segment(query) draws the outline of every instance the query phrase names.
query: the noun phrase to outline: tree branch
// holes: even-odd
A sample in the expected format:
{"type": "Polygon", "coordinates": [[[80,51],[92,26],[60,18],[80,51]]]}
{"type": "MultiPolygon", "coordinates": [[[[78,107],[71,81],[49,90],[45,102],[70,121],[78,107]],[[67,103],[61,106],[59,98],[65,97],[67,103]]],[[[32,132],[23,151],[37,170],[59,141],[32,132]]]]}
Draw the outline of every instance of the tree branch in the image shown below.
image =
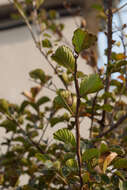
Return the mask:
{"type": "MultiPolygon", "coordinates": [[[[107,52],[108,50],[107,55],[107,64],[106,75],[105,88],[105,92],[106,94],[109,90],[110,84],[110,75],[108,71],[109,69],[111,59],[112,47],[112,0],[108,0],[108,37],[107,35],[108,41],[108,47],[107,52]]],[[[105,127],[106,115],[106,111],[104,110],[102,114],[101,127],[102,131],[105,127]]],[[[104,101],[104,104],[107,104],[108,102],[108,98],[106,97],[104,101]]]]}
{"type": "Polygon", "coordinates": [[[126,118],[127,120],[127,114],[123,116],[117,121],[118,122],[114,124],[110,127],[111,128],[97,136],[96,138],[100,138],[106,135],[110,132],[117,128],[118,126],[119,128],[120,123],[121,125],[123,121],[124,122],[126,118]]]}
{"type": "Polygon", "coordinates": [[[92,108],[91,122],[90,131],[90,133],[89,137],[92,138],[92,133],[94,120],[95,107],[98,94],[98,91],[93,99],[92,108]]]}
{"type": "Polygon", "coordinates": [[[118,8],[113,10],[112,11],[113,14],[116,13],[122,9],[127,6],[127,3],[125,3],[125,4],[118,8]]]}
{"type": "Polygon", "coordinates": [[[78,163],[79,170],[80,186],[80,190],[82,190],[83,184],[82,173],[81,168],[82,170],[82,161],[81,157],[80,144],[80,127],[79,116],[80,100],[79,86],[77,76],[77,61],[78,55],[75,55],[75,67],[74,76],[74,80],[76,92],[77,99],[76,110],[75,117],[76,133],[76,143],[77,141],[76,146],[77,146],[76,148],[78,163]]]}

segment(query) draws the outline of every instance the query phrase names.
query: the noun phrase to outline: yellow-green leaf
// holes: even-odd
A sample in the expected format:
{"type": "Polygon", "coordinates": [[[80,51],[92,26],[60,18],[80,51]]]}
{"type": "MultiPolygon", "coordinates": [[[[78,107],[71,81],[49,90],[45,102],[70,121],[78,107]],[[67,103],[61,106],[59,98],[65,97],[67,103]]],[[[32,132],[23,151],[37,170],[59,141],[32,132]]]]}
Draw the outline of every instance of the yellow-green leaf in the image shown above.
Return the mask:
{"type": "Polygon", "coordinates": [[[70,70],[68,71],[72,71],[70,72],[74,71],[75,64],[75,60],[74,56],[72,52],[68,47],[64,46],[59,46],[61,47],[58,47],[54,54],[53,54],[51,58],[60,65],[67,68],[68,69],[70,70]]]}
{"type": "Polygon", "coordinates": [[[86,49],[93,45],[95,45],[93,44],[97,41],[97,37],[96,36],[92,34],[87,32],[88,31],[81,30],[83,29],[77,28],[79,29],[75,30],[72,40],[72,42],[74,46],[76,52],[79,53],[84,49],[86,49]]]}
{"type": "Polygon", "coordinates": [[[36,0],[36,5],[37,9],[43,4],[44,0],[36,0]]]}
{"type": "Polygon", "coordinates": [[[69,130],[65,128],[61,129],[58,130],[58,131],[54,133],[54,139],[61,141],[67,144],[70,144],[74,146],[76,145],[76,141],[74,136],[72,132],[69,130]]]}
{"type": "Polygon", "coordinates": [[[86,94],[94,93],[98,91],[103,88],[103,84],[101,79],[99,78],[98,74],[91,74],[93,75],[85,76],[80,85],[80,95],[83,96],[88,95],[86,94]]]}

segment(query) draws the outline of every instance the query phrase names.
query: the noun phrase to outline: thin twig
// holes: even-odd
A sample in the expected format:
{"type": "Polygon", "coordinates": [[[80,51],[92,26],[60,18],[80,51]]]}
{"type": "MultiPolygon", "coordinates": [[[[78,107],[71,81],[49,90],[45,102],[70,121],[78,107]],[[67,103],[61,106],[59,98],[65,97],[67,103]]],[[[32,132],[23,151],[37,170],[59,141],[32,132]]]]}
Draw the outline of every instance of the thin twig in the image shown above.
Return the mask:
{"type": "Polygon", "coordinates": [[[92,132],[93,128],[94,116],[94,111],[95,107],[98,94],[98,91],[93,99],[92,110],[91,122],[90,133],[90,138],[92,138],[92,132]]]}
{"type": "Polygon", "coordinates": [[[125,4],[118,8],[113,10],[112,12],[113,14],[119,11],[125,7],[127,6],[127,3],[125,3],[125,4]]]}
{"type": "MultiPolygon", "coordinates": [[[[108,71],[109,69],[111,59],[112,45],[112,0],[108,0],[108,43],[107,58],[107,64],[106,75],[105,88],[105,92],[106,94],[109,90],[110,84],[110,75],[108,71]]],[[[101,129],[103,130],[105,127],[106,115],[106,111],[104,110],[102,114],[101,129]]],[[[107,95],[104,100],[104,104],[107,104],[108,102],[108,100],[107,95]]]]}
{"type": "Polygon", "coordinates": [[[44,154],[43,150],[42,150],[38,144],[34,141],[32,140],[28,133],[25,132],[22,128],[17,120],[11,115],[11,116],[6,114],[7,119],[14,122],[17,126],[22,132],[23,135],[28,138],[28,139],[32,145],[38,149],[40,153],[44,154]]]}
{"type": "Polygon", "coordinates": [[[76,133],[76,148],[78,163],[79,170],[80,186],[80,190],[82,190],[83,185],[82,172],[82,161],[81,157],[80,142],[80,126],[79,117],[80,101],[80,97],[79,86],[77,76],[77,60],[78,56],[76,54],[75,57],[75,67],[74,76],[74,80],[76,92],[77,99],[76,110],[75,117],[76,133]]]}
{"type": "MultiPolygon", "coordinates": [[[[66,89],[67,89],[67,87],[63,81],[63,80],[60,76],[57,70],[50,61],[47,55],[45,54],[40,45],[36,39],[35,35],[34,34],[31,26],[28,19],[27,18],[24,13],[20,8],[18,5],[18,4],[17,0],[14,0],[14,3],[17,9],[24,20],[32,37],[33,40],[36,46],[39,50],[40,52],[44,57],[53,70],[54,70],[55,74],[57,74],[58,78],[59,78],[66,89]]],[[[11,2],[11,0],[8,1],[11,2]]]]}
{"type": "Polygon", "coordinates": [[[42,132],[42,134],[38,142],[39,145],[42,140],[49,125],[49,121],[47,121],[47,123],[45,127],[42,132]]]}
{"type": "Polygon", "coordinates": [[[127,118],[127,114],[123,116],[117,121],[118,122],[114,124],[110,127],[111,128],[97,136],[96,138],[100,138],[103,137],[115,129],[119,127],[119,125],[123,123],[127,118]]]}

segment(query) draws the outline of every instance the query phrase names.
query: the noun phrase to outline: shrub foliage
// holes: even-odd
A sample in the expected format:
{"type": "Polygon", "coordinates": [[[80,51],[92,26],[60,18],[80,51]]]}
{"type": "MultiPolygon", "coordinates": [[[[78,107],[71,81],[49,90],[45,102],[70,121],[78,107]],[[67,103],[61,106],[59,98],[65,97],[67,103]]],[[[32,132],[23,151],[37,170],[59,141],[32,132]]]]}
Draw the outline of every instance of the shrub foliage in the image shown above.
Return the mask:
{"type": "MultiPolygon", "coordinates": [[[[88,76],[78,69],[78,61],[80,54],[95,46],[98,37],[88,32],[85,28],[79,28],[74,31],[72,42],[73,47],[66,43],[62,43],[65,39],[62,33],[63,28],[63,24],[56,22],[58,15],[54,10],[47,11],[41,8],[43,0],[25,0],[25,6],[17,0],[14,0],[14,4],[27,25],[36,46],[54,72],[61,84],[61,88],[58,88],[53,81],[53,76],[51,76],[40,68],[37,68],[29,73],[30,78],[35,82],[35,86],[28,91],[24,91],[25,100],[20,104],[14,104],[0,98],[0,113],[1,119],[0,126],[5,129],[6,134],[9,134],[0,145],[7,151],[1,152],[0,159],[0,183],[1,189],[30,190],[87,190],[127,190],[127,144],[127,104],[123,101],[123,96],[127,97],[127,73],[126,48],[124,40],[120,41],[124,47],[124,52],[118,53],[112,51],[112,46],[120,44],[112,39],[113,30],[112,29],[112,19],[113,15],[112,6],[112,0],[108,1],[108,8],[106,12],[103,8],[99,9],[99,14],[104,14],[107,25],[107,34],[108,47],[104,54],[107,56],[107,63],[104,69],[96,67],[96,72],[88,76]],[[82,122],[86,117],[90,119],[91,123],[88,140],[80,136],[80,129],[82,122]],[[51,142],[45,135],[47,130],[58,125],[61,127],[53,135],[54,140],[51,142]],[[46,87],[54,93],[54,99],[47,95],[43,97],[43,92],[46,87]],[[39,29],[39,41],[32,29],[31,22],[39,29]],[[32,13],[29,17],[24,7],[33,6],[32,13]],[[28,179],[25,185],[21,185],[21,176],[27,176],[28,179]],[[112,79],[112,74],[119,72],[119,78],[112,79]],[[59,41],[64,45],[59,45],[59,41]]],[[[120,38],[124,39],[122,32],[120,38]]],[[[125,26],[121,26],[123,31],[125,26]]]]}

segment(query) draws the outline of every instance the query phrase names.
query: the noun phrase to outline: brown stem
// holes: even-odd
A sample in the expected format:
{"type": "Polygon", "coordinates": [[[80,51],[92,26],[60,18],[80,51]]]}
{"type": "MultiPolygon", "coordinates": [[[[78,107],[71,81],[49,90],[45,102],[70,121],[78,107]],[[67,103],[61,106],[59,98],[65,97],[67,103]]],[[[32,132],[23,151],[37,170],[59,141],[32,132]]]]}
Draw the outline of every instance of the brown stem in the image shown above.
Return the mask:
{"type": "Polygon", "coordinates": [[[127,6],[127,3],[125,3],[125,4],[118,8],[113,10],[112,12],[113,14],[118,12],[122,9],[127,6]]]}
{"type": "Polygon", "coordinates": [[[77,101],[76,110],[75,117],[76,133],[76,143],[77,141],[76,145],[76,149],[78,162],[79,171],[80,185],[80,190],[82,190],[83,184],[82,173],[81,169],[82,171],[82,161],[81,157],[80,144],[80,127],[79,116],[80,100],[79,86],[77,76],[77,60],[78,56],[76,54],[75,59],[75,64],[74,79],[75,87],[76,91],[77,101]]]}
{"type": "MultiPolygon", "coordinates": [[[[108,39],[108,43],[107,58],[107,66],[106,75],[105,88],[105,92],[106,94],[109,90],[110,84],[110,75],[108,71],[109,69],[111,59],[112,47],[112,0],[108,0],[108,37],[107,35],[108,39]]],[[[106,111],[104,110],[102,114],[101,129],[103,130],[105,126],[106,116],[106,111]]],[[[107,104],[108,102],[108,98],[106,97],[104,101],[104,104],[107,104]]]]}
{"type": "Polygon", "coordinates": [[[123,121],[124,122],[126,118],[127,120],[127,114],[123,116],[117,121],[118,122],[114,124],[110,127],[111,128],[97,136],[96,138],[100,138],[106,135],[118,127],[119,127],[120,123],[121,125],[123,121]]]}
{"type": "Polygon", "coordinates": [[[98,91],[93,99],[92,110],[91,120],[90,133],[90,138],[92,138],[92,133],[94,120],[95,107],[98,94],[98,91]]]}

